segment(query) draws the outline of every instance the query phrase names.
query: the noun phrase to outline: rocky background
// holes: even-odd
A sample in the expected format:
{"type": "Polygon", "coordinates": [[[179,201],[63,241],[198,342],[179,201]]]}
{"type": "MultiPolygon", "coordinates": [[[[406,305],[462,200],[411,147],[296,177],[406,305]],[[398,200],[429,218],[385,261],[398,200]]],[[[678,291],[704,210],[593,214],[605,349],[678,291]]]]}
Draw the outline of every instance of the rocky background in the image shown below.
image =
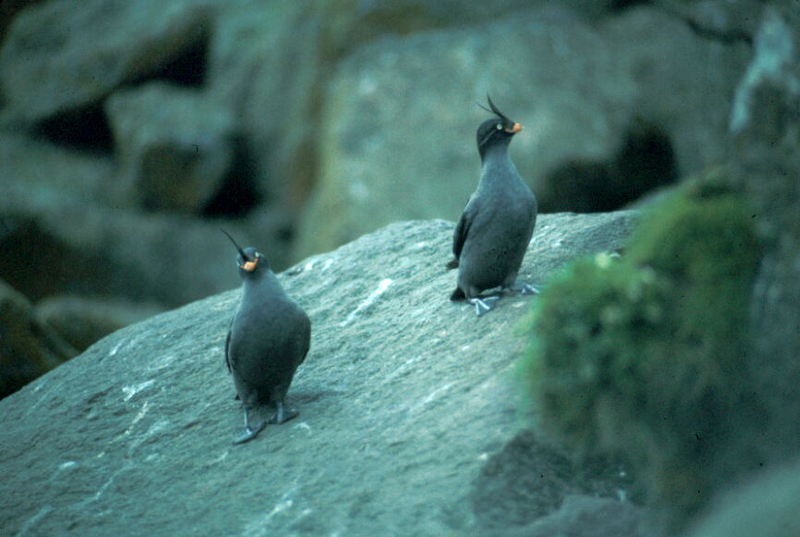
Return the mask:
{"type": "Polygon", "coordinates": [[[796,1],[502,2],[469,6],[454,2],[184,2],[3,2],[0,58],[0,348],[4,394],[29,384],[1,402],[0,535],[172,533],[176,534],[290,535],[649,536],[731,537],[800,535],[800,425],[800,307],[800,12],[796,1]],[[487,93],[527,129],[512,144],[513,157],[550,214],[541,216],[520,277],[543,288],[540,297],[506,297],[491,314],[477,320],[468,306],[447,302],[455,274],[444,271],[453,224],[478,175],[473,130],[485,114],[473,105],[487,93]],[[284,286],[309,311],[314,327],[311,352],[289,396],[302,417],[235,449],[228,444],[242,425],[221,358],[224,333],[238,297],[236,276],[230,248],[219,226],[270,253],[284,286]],[[33,382],[29,381],[118,327],[142,318],[33,382]],[[407,220],[354,239],[391,220],[407,220]],[[155,313],[209,295],[172,312],[155,313]]]}
{"type": "Polygon", "coordinates": [[[177,0],[165,4],[159,0],[3,1],[0,64],[0,289],[3,375],[2,394],[7,394],[115,328],[236,285],[231,248],[218,228],[223,226],[245,243],[258,245],[280,270],[310,254],[328,250],[390,222],[411,218],[457,218],[477,179],[478,161],[473,132],[487,114],[474,105],[489,92],[500,107],[527,128],[512,144],[512,157],[539,197],[542,211],[611,211],[712,164],[723,156],[735,89],[753,55],[753,36],[761,18],[763,2],[743,0],[562,2],[509,0],[479,3],[418,0],[364,2],[355,0],[177,0]]]}

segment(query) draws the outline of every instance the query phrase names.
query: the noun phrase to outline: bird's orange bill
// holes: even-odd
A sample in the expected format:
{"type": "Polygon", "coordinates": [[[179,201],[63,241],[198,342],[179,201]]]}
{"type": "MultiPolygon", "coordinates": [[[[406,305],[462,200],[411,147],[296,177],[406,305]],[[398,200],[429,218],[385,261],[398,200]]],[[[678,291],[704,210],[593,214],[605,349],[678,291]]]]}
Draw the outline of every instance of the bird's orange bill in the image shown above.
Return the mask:
{"type": "Polygon", "coordinates": [[[253,261],[249,261],[245,262],[242,266],[242,269],[248,272],[250,272],[254,271],[257,265],[258,261],[258,259],[257,259],[253,261]]]}
{"type": "Polygon", "coordinates": [[[505,129],[506,132],[511,133],[516,133],[520,132],[523,128],[521,124],[519,123],[514,123],[514,125],[509,129],[505,129]]]}

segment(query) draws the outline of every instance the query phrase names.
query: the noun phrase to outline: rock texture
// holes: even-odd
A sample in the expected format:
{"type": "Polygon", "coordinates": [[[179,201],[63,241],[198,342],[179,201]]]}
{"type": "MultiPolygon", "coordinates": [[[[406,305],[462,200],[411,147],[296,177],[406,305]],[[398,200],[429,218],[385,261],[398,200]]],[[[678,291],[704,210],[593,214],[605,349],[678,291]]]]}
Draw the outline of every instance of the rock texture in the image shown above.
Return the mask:
{"type": "MultiPolygon", "coordinates": [[[[73,534],[94,535],[157,533],[175,535],[505,535],[636,536],[640,509],[623,500],[628,484],[614,465],[579,466],[527,429],[517,413],[513,371],[523,343],[514,327],[535,297],[505,297],[490,314],[478,319],[470,307],[447,301],[455,275],[445,270],[453,227],[449,221],[399,222],[326,254],[310,258],[279,276],[286,289],[308,312],[313,322],[312,349],[290,392],[289,401],[300,410],[300,417],[282,426],[270,426],[254,443],[235,447],[230,444],[240,426],[240,413],[223,361],[224,336],[240,295],[238,289],[214,296],[115,332],[78,357],[0,402],[4,425],[0,433],[0,459],[8,470],[0,485],[0,526],[4,535],[73,534]]],[[[543,286],[552,272],[576,255],[620,248],[637,219],[634,212],[589,215],[542,216],[520,277],[543,286]]]]}

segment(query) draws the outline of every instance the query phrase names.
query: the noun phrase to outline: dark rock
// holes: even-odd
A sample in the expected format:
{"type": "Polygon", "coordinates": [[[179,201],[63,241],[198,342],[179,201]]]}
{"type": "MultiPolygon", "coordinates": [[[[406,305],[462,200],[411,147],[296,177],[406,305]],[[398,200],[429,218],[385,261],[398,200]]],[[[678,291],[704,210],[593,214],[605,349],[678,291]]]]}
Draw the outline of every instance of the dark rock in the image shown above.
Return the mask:
{"type": "MultiPolygon", "coordinates": [[[[183,218],[168,214],[147,215],[116,210],[88,203],[78,204],[68,203],[45,211],[20,203],[14,207],[7,206],[0,212],[5,230],[0,236],[0,275],[31,300],[38,301],[48,296],[67,293],[89,296],[109,296],[173,307],[204,296],[209,292],[219,292],[237,285],[236,275],[230,273],[230,246],[220,232],[218,223],[183,218]],[[31,264],[42,269],[32,271],[31,264]]],[[[224,224],[234,230],[240,229],[238,225],[224,224]]],[[[252,233],[240,232],[245,239],[252,233]]]]}
{"type": "MultiPolygon", "coordinates": [[[[0,131],[0,173],[2,177],[0,184],[0,215],[16,213],[22,207],[30,207],[44,211],[72,204],[81,204],[90,201],[101,203],[107,200],[107,186],[114,174],[113,160],[109,157],[77,153],[46,142],[29,138],[19,133],[0,131]]],[[[0,239],[7,231],[7,226],[0,228],[0,239]]]]}
{"type": "Polygon", "coordinates": [[[13,117],[31,123],[99,101],[118,85],[156,72],[168,61],[175,58],[202,39],[207,29],[209,10],[201,0],[185,0],[166,4],[156,0],[140,0],[136,2],[121,0],[87,0],[78,7],[70,0],[56,0],[31,6],[16,17],[0,51],[0,87],[7,102],[7,108],[13,117]]]}
{"type": "Polygon", "coordinates": [[[308,198],[319,176],[319,146],[323,125],[320,113],[325,104],[325,89],[340,59],[362,44],[387,35],[404,35],[437,27],[470,24],[487,21],[528,6],[524,0],[504,0],[490,4],[417,0],[363,2],[352,0],[299,0],[292,2],[271,1],[267,10],[261,0],[239,0],[228,3],[217,12],[209,53],[209,91],[218,101],[234,104],[244,135],[245,149],[255,168],[259,192],[269,205],[287,205],[296,212],[308,198]]]}
{"type": "Polygon", "coordinates": [[[564,440],[579,454],[594,453],[621,455],[631,465],[648,502],[663,509],[664,522],[677,529],[704,507],[716,491],[751,471],[758,461],[752,456],[765,422],[769,421],[755,386],[748,358],[748,304],[762,253],[746,199],[723,184],[724,175],[688,183],[647,210],[619,260],[600,255],[570,264],[541,294],[530,319],[530,347],[524,370],[537,411],[537,423],[564,440]]]}
{"type": "Polygon", "coordinates": [[[106,102],[105,106],[114,138],[121,176],[115,183],[116,199],[149,210],[166,210],[199,215],[220,189],[232,163],[233,152],[232,143],[233,120],[230,109],[219,105],[194,90],[154,82],[133,89],[116,91],[106,102]]]}
{"type": "Polygon", "coordinates": [[[325,22],[331,11],[326,2],[307,0],[291,2],[270,2],[268,10],[263,8],[263,1],[241,0],[228,3],[217,17],[209,58],[209,92],[217,101],[233,107],[241,128],[246,156],[252,163],[258,193],[268,205],[288,207],[295,214],[307,197],[317,173],[316,147],[319,136],[319,113],[321,93],[336,59],[325,22]]]}
{"type": "MultiPolygon", "coordinates": [[[[625,104],[632,118],[621,134],[642,140],[664,138],[655,148],[663,147],[674,152],[675,173],[681,177],[690,176],[725,157],[729,113],[734,91],[751,55],[751,48],[744,42],[709,39],[696,33],[681,19],[667,14],[657,8],[637,7],[605,21],[600,30],[602,37],[613,44],[617,60],[635,89],[633,100],[625,104]]],[[[658,151],[652,153],[646,149],[628,157],[663,159],[658,151]]],[[[753,7],[748,14],[756,18],[761,9],[753,7]]],[[[625,151],[624,147],[617,150],[619,155],[625,151]]],[[[625,165],[616,162],[618,168],[625,165]]]]}
{"type": "MultiPolygon", "coordinates": [[[[478,319],[470,308],[447,301],[455,276],[441,267],[449,257],[453,222],[399,222],[324,255],[312,257],[278,276],[289,294],[309,313],[313,324],[311,352],[294,381],[288,400],[301,411],[298,420],[268,428],[255,442],[234,448],[230,443],[240,426],[240,413],[223,362],[224,337],[240,295],[238,290],[217,295],[115,332],[75,359],[0,402],[4,425],[0,433],[0,457],[9,471],[0,484],[0,525],[10,533],[106,535],[153,531],[179,536],[200,533],[212,535],[482,535],[470,497],[475,489],[492,490],[490,463],[502,452],[505,466],[528,454],[518,449],[519,425],[511,376],[523,344],[514,326],[536,297],[505,297],[490,314],[478,319]]],[[[619,248],[636,221],[635,212],[588,215],[544,215],[520,275],[541,285],[555,269],[578,254],[619,248]]],[[[566,499],[559,507],[546,500],[537,524],[554,516],[565,521],[547,526],[573,528],[576,520],[590,520],[598,532],[620,527],[620,519],[635,516],[633,506],[610,499],[566,499]]],[[[520,514],[524,506],[506,507],[520,514]]]]}
{"type": "Polygon", "coordinates": [[[327,249],[387,222],[408,217],[457,217],[477,181],[478,159],[473,140],[475,128],[487,115],[473,104],[490,92],[500,108],[525,126],[511,150],[513,160],[534,189],[544,211],[585,209],[598,210],[619,206],[653,188],[700,169],[724,155],[727,117],[734,87],[750,53],[746,43],[709,40],[696,34],[682,19],[654,7],[629,8],[616,16],[590,22],[566,10],[532,9],[481,26],[442,29],[374,40],[342,60],[325,99],[319,155],[321,175],[299,228],[297,251],[300,255],[327,249]]]}
{"type": "MultiPolygon", "coordinates": [[[[556,110],[561,117],[570,117],[568,110],[579,102],[566,97],[580,92],[578,79],[568,77],[566,64],[552,55],[551,27],[571,29],[557,35],[564,41],[562,50],[605,48],[587,25],[565,11],[531,12],[484,26],[480,30],[456,28],[381,39],[359,49],[341,62],[326,99],[320,153],[321,177],[299,228],[297,250],[301,255],[330,248],[378,226],[403,217],[457,217],[476,184],[480,165],[474,140],[475,128],[487,115],[473,103],[490,91],[499,107],[534,133],[520,133],[510,153],[525,178],[530,180],[532,168],[541,171],[558,161],[558,151],[538,151],[538,144],[555,139],[576,148],[604,145],[610,137],[607,125],[601,125],[601,136],[562,120],[556,125],[547,119],[556,110]],[[517,61],[540,53],[553,61],[517,61]],[[548,125],[560,134],[547,133],[548,125]],[[558,87],[546,85],[559,79],[558,87]],[[526,94],[514,89],[526,87],[526,94]]],[[[607,103],[625,101],[630,88],[618,84],[600,99],[588,94],[580,106],[591,115],[608,116],[607,103]]],[[[602,66],[595,70],[575,66],[576,72],[593,73],[613,72],[617,79],[625,76],[612,65],[610,55],[600,53],[592,61],[602,66]]]]}
{"type": "Polygon", "coordinates": [[[110,299],[91,298],[67,295],[49,297],[37,303],[34,308],[34,317],[42,325],[49,327],[74,348],[83,351],[93,343],[112,332],[160,313],[162,309],[156,306],[110,299]]]}
{"type": "Polygon", "coordinates": [[[723,496],[706,514],[688,535],[692,537],[745,537],[755,535],[762,537],[784,537],[800,535],[800,512],[797,508],[797,501],[800,496],[800,465],[795,461],[756,476],[752,481],[723,496]]]}
{"type": "MultiPolygon", "coordinates": [[[[532,431],[525,430],[520,433],[499,452],[488,458],[473,486],[471,500],[478,525],[489,534],[494,530],[506,531],[513,527],[525,528],[539,519],[556,512],[574,495],[589,494],[599,497],[618,499],[632,484],[623,468],[616,468],[610,461],[602,459],[578,461],[572,459],[560,448],[541,442],[532,431]]],[[[556,519],[575,515],[576,509],[566,508],[556,519]]],[[[610,503],[623,505],[622,501],[610,503]]],[[[627,509],[632,508],[626,503],[627,509]]]]}
{"type": "Polygon", "coordinates": [[[5,397],[70,358],[76,355],[77,351],[46,326],[36,321],[34,317],[31,304],[25,297],[0,280],[0,398],[5,397]]]}
{"type": "Polygon", "coordinates": [[[730,130],[735,135],[740,146],[750,146],[751,150],[764,152],[780,142],[785,137],[797,136],[796,130],[800,117],[800,105],[797,101],[800,90],[800,72],[797,45],[800,28],[800,17],[787,15],[776,9],[767,9],[756,38],[754,56],[738,86],[730,117],[730,130]]]}
{"type": "Polygon", "coordinates": [[[654,2],[659,8],[684,20],[697,35],[703,38],[723,42],[740,42],[751,43],[756,32],[761,12],[764,2],[757,0],[655,0],[654,2]]]}
{"type": "Polygon", "coordinates": [[[571,495],[566,497],[559,509],[522,529],[498,532],[493,536],[500,537],[638,537],[642,535],[641,510],[628,502],[619,501],[607,498],[600,498],[583,495],[571,495]]]}
{"type": "Polygon", "coordinates": [[[800,151],[800,13],[791,2],[766,10],[755,40],[755,55],[738,88],[731,116],[731,167],[739,184],[745,189],[752,204],[752,216],[766,246],[751,302],[754,365],[753,374],[762,395],[769,400],[769,441],[759,442],[758,451],[765,461],[782,460],[800,453],[800,398],[794,397],[800,373],[797,351],[800,347],[800,251],[800,151]]]}

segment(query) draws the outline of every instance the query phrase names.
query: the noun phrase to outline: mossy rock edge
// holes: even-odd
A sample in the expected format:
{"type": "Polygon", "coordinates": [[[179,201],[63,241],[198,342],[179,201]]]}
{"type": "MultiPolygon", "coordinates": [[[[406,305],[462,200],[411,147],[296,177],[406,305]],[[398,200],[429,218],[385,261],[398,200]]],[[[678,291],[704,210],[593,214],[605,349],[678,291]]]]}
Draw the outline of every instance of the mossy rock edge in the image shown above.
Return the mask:
{"type": "Polygon", "coordinates": [[[676,520],[685,519],[705,503],[731,465],[729,459],[738,447],[743,427],[758,428],[758,401],[748,383],[748,304],[761,253],[748,205],[736,194],[714,184],[690,183],[658,203],[645,215],[622,258],[603,254],[578,260],[553,279],[536,304],[530,318],[531,338],[528,353],[521,369],[543,427],[582,454],[619,453],[631,463],[649,500],[672,511],[676,520]]]}

